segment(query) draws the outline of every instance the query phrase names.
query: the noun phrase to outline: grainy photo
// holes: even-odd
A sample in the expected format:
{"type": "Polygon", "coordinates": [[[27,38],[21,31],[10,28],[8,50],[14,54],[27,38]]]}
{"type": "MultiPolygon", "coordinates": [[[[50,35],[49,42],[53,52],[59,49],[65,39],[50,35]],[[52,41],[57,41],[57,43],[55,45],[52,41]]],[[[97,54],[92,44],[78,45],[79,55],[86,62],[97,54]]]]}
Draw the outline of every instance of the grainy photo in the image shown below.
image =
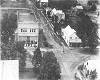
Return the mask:
{"type": "Polygon", "coordinates": [[[0,80],[100,80],[100,48],[100,0],[0,0],[0,80]]]}

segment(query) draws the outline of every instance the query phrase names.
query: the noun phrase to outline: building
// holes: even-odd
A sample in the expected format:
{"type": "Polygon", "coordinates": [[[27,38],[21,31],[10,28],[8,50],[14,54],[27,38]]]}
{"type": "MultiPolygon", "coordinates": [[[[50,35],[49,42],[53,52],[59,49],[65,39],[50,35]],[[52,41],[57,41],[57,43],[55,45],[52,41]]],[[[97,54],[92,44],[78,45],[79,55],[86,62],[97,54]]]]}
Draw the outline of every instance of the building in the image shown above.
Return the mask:
{"type": "Polygon", "coordinates": [[[68,25],[67,27],[62,29],[63,36],[62,34],[62,36],[66,43],[69,47],[77,47],[81,46],[82,42],[80,38],[76,35],[76,31],[73,29],[68,25]]]}
{"type": "Polygon", "coordinates": [[[31,49],[32,47],[32,50],[36,48],[37,46],[38,48],[38,41],[39,29],[38,22],[37,24],[36,20],[33,19],[33,15],[32,15],[28,12],[19,12],[18,15],[18,22],[17,20],[18,24],[18,27],[15,33],[15,37],[16,35],[15,40],[18,41],[22,41],[26,44],[23,46],[27,49],[31,49]]]}
{"type": "Polygon", "coordinates": [[[62,36],[68,46],[70,46],[69,41],[69,37],[75,32],[77,32],[68,25],[66,28],[62,28],[62,36]]]}
{"type": "Polygon", "coordinates": [[[80,38],[76,35],[76,32],[74,32],[71,36],[70,34],[69,41],[69,46],[72,47],[81,47],[82,46],[82,42],[80,38]]]}
{"type": "Polygon", "coordinates": [[[40,7],[47,7],[48,5],[48,0],[40,0],[40,7]]]}

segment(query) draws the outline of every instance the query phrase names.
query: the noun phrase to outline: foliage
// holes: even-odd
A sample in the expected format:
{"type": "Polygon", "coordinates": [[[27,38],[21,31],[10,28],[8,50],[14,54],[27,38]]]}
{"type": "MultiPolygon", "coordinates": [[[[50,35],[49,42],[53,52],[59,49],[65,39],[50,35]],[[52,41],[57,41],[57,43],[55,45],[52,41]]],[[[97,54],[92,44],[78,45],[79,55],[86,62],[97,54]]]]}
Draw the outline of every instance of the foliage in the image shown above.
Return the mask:
{"type": "Polygon", "coordinates": [[[24,68],[26,64],[25,62],[26,60],[26,56],[27,54],[25,49],[24,48],[24,42],[17,42],[16,44],[16,48],[15,49],[19,52],[18,56],[19,60],[19,70],[22,71],[23,71],[24,68]]]}
{"type": "Polygon", "coordinates": [[[56,80],[60,79],[60,74],[61,70],[60,72],[60,67],[55,56],[53,52],[46,52],[43,57],[43,60],[41,65],[40,68],[39,80],[56,80]]]}
{"type": "MultiPolygon", "coordinates": [[[[87,66],[83,64],[78,66],[78,70],[81,74],[81,78],[82,77],[85,79],[83,80],[87,79],[90,80],[95,80],[97,77],[97,73],[96,69],[92,70],[89,70],[85,67],[87,66]]],[[[75,78],[80,78],[78,76],[75,78]]],[[[91,64],[91,66],[92,66],[92,65],[91,64]]]]}
{"type": "Polygon", "coordinates": [[[96,11],[97,8],[96,7],[97,4],[99,3],[98,0],[88,0],[86,4],[84,5],[86,6],[83,6],[85,11],[89,12],[94,11],[96,11]]]}
{"type": "Polygon", "coordinates": [[[95,80],[97,78],[97,74],[96,69],[90,72],[90,78],[91,80],[95,80]]]}
{"type": "Polygon", "coordinates": [[[2,44],[1,48],[2,50],[2,54],[1,55],[2,59],[9,60],[9,59],[14,60],[15,60],[18,52],[19,51],[15,50],[15,43],[10,42],[6,44],[2,44]]]}
{"type": "Polygon", "coordinates": [[[39,40],[38,45],[39,43],[39,47],[44,48],[45,47],[52,48],[52,44],[51,46],[48,42],[42,29],[40,29],[39,32],[39,39],[38,37],[39,40]]]}
{"type": "Polygon", "coordinates": [[[3,43],[1,47],[2,51],[2,52],[1,56],[2,60],[17,60],[15,59],[19,60],[19,69],[23,69],[25,67],[26,55],[26,51],[22,45],[24,44],[21,42],[16,42],[18,43],[13,42],[9,42],[7,43],[3,43]]]}
{"type": "Polygon", "coordinates": [[[3,43],[7,43],[8,42],[10,37],[12,37],[17,27],[17,17],[15,13],[8,13],[10,14],[6,13],[3,15],[3,21],[2,19],[1,25],[2,33],[1,31],[2,37],[2,41],[3,43]]]}
{"type": "Polygon", "coordinates": [[[5,1],[4,0],[0,0],[0,5],[2,5],[5,1]]]}
{"type": "Polygon", "coordinates": [[[37,48],[34,52],[34,55],[32,59],[32,64],[33,64],[35,68],[39,67],[42,61],[42,55],[40,49],[41,48],[37,48]]]}
{"type": "Polygon", "coordinates": [[[70,9],[71,6],[75,6],[77,4],[77,0],[49,0],[49,1],[48,5],[51,7],[53,7],[58,8],[63,10],[64,9],[70,9]]]}
{"type": "Polygon", "coordinates": [[[95,48],[98,44],[97,28],[97,24],[93,22],[92,23],[91,17],[90,17],[86,14],[84,10],[80,12],[79,10],[75,11],[74,9],[70,10],[69,14],[65,14],[67,15],[69,16],[67,16],[69,21],[68,22],[68,23],[71,27],[72,28],[77,32],[77,36],[82,40],[83,44],[83,46],[89,46],[91,48],[95,48]]]}

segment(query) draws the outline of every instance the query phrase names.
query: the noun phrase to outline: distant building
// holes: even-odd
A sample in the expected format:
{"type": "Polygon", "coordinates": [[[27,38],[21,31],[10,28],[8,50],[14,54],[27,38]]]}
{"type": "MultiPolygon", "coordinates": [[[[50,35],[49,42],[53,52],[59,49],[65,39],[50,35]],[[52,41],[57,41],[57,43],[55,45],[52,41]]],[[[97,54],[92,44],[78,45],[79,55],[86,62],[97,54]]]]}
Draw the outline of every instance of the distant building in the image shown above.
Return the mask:
{"type": "Polygon", "coordinates": [[[76,8],[79,9],[83,9],[83,6],[77,5],[76,8]]]}
{"type": "Polygon", "coordinates": [[[68,25],[66,28],[62,28],[62,36],[65,41],[66,42],[68,46],[70,46],[69,42],[69,38],[71,34],[72,35],[74,32],[77,32],[68,25]]]}
{"type": "Polygon", "coordinates": [[[76,32],[74,32],[71,36],[70,34],[69,41],[69,46],[72,47],[81,47],[82,46],[82,42],[80,38],[76,35],[76,32]]]}
{"type": "Polygon", "coordinates": [[[76,35],[76,31],[73,29],[68,25],[67,27],[62,29],[63,36],[62,34],[62,36],[65,41],[69,47],[77,47],[81,46],[82,43],[80,38],[76,35]]]}
{"type": "Polygon", "coordinates": [[[15,33],[16,37],[15,38],[16,41],[24,41],[25,43],[24,47],[27,49],[31,49],[31,48],[35,49],[38,45],[38,39],[39,31],[39,27],[37,22],[33,21],[33,19],[30,19],[33,17],[29,14],[31,13],[18,13],[18,27],[15,33]]]}
{"type": "Polygon", "coordinates": [[[40,7],[47,7],[48,5],[48,0],[40,0],[40,7]]]}

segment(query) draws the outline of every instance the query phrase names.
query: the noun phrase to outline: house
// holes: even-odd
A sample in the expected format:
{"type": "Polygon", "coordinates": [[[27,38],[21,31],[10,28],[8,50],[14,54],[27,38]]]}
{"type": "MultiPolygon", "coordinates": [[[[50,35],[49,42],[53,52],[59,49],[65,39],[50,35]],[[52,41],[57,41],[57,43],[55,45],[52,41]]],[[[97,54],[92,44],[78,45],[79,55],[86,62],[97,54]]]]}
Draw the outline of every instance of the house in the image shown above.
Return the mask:
{"type": "Polygon", "coordinates": [[[73,33],[73,34],[69,36],[69,46],[72,47],[81,47],[82,46],[82,42],[80,38],[76,35],[76,32],[73,33]]]}
{"type": "Polygon", "coordinates": [[[66,28],[62,28],[61,32],[62,30],[62,36],[65,41],[69,47],[69,37],[75,32],[77,32],[68,25],[66,28]]]}
{"type": "Polygon", "coordinates": [[[81,46],[82,43],[80,38],[76,35],[76,31],[73,29],[68,25],[66,28],[62,28],[62,31],[63,35],[62,36],[65,41],[69,47],[76,47],[81,46]]]}
{"type": "Polygon", "coordinates": [[[48,0],[40,0],[40,7],[47,7],[48,5],[48,0]]]}
{"type": "Polygon", "coordinates": [[[32,17],[30,13],[26,12],[19,12],[18,15],[18,19],[17,23],[18,27],[16,30],[15,35],[15,41],[22,41],[26,44],[23,46],[27,49],[31,49],[32,47],[32,51],[33,50],[38,47],[38,42],[39,28],[38,24],[32,17]]]}

